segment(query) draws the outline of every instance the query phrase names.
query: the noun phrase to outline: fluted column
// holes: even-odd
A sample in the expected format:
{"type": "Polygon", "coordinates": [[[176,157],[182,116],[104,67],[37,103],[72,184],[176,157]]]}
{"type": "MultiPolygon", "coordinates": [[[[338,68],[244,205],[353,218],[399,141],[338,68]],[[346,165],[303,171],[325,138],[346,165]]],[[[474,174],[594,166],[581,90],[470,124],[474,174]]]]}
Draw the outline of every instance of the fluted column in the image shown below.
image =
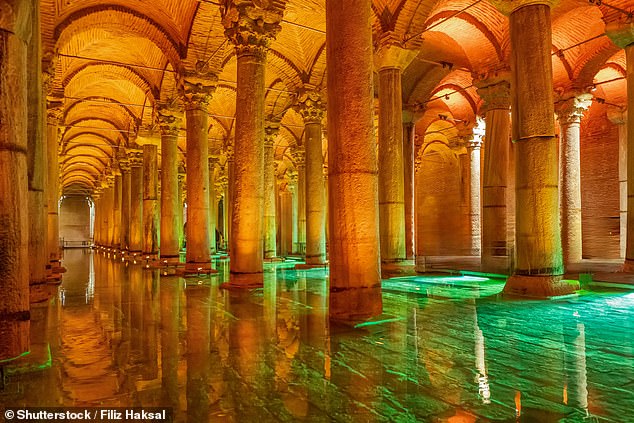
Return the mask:
{"type": "Polygon", "coordinates": [[[231,229],[231,255],[230,268],[232,276],[231,284],[235,286],[260,285],[262,281],[263,261],[264,153],[264,107],[266,55],[269,43],[279,31],[283,10],[278,7],[279,2],[254,4],[250,1],[243,1],[232,6],[225,16],[226,35],[236,48],[237,64],[237,81],[234,159],[234,181],[229,181],[233,186],[233,209],[231,229]]]}
{"type": "Polygon", "coordinates": [[[619,199],[620,253],[619,257],[624,259],[626,250],[627,238],[627,150],[628,152],[627,144],[628,140],[627,131],[627,112],[612,108],[608,110],[608,119],[618,127],[618,163],[619,185],[619,199]]]}
{"type": "Polygon", "coordinates": [[[61,99],[52,99],[47,104],[47,134],[46,134],[48,158],[47,165],[47,170],[48,174],[47,179],[47,239],[48,261],[52,267],[58,266],[61,256],[61,252],[59,246],[59,212],[58,208],[59,194],[59,171],[58,138],[58,126],[63,112],[61,99]]]}
{"type": "Polygon", "coordinates": [[[119,167],[121,171],[121,208],[120,231],[120,250],[127,252],[130,250],[130,224],[131,202],[131,169],[129,160],[125,152],[119,160],[119,167]]]}
{"type": "Polygon", "coordinates": [[[3,298],[0,302],[0,360],[9,360],[29,351],[29,283],[28,216],[25,212],[28,208],[27,151],[27,43],[30,33],[27,28],[33,1],[5,3],[6,12],[0,20],[0,99],[0,179],[0,219],[2,223],[0,234],[0,294],[3,298]]]}
{"type": "Polygon", "coordinates": [[[199,79],[190,76],[182,81],[182,97],[185,104],[187,128],[187,153],[186,157],[187,185],[187,229],[186,272],[211,272],[211,251],[209,243],[209,178],[208,155],[208,116],[207,107],[215,88],[215,77],[199,79]]]}
{"type": "MultiPolygon", "coordinates": [[[[627,136],[626,151],[627,181],[634,181],[634,24],[626,20],[611,23],[606,26],[606,33],[615,44],[625,50],[626,62],[627,98],[627,107],[626,132],[627,136]]],[[[627,228],[625,258],[624,266],[623,270],[627,272],[634,272],[634,182],[627,184],[627,228]]],[[[620,154],[622,149],[619,149],[620,154]]]]}
{"type": "Polygon", "coordinates": [[[415,129],[417,117],[412,111],[403,110],[403,157],[404,179],[404,199],[405,221],[405,251],[406,259],[411,260],[415,258],[415,215],[414,200],[415,196],[414,181],[415,129]]]}
{"type": "Polygon", "coordinates": [[[580,123],[584,112],[591,106],[592,94],[578,94],[558,102],[555,107],[561,129],[560,142],[560,208],[562,251],[565,266],[580,262],[582,258],[582,228],[580,154],[580,123]]]}
{"type": "Polygon", "coordinates": [[[159,250],[159,215],[160,211],[158,197],[158,146],[150,143],[143,146],[143,256],[152,260],[157,259],[159,250]]]}
{"type": "Polygon", "coordinates": [[[373,71],[371,14],[371,0],[326,0],[326,33],[328,80],[328,140],[330,255],[330,317],[336,319],[354,320],[380,314],[382,310],[380,264],[378,195],[378,168],[373,118],[373,71]]]}
{"type": "Polygon", "coordinates": [[[555,134],[552,65],[551,5],[554,1],[539,2],[532,0],[500,1],[494,3],[509,15],[511,47],[512,93],[512,136],[516,149],[516,257],[514,273],[508,280],[504,292],[513,295],[547,297],[572,293],[578,288],[578,283],[568,283],[562,279],[563,267],[559,221],[558,158],[555,134]]]}
{"type": "Polygon", "coordinates": [[[509,252],[510,242],[508,238],[508,221],[507,217],[510,193],[508,192],[510,159],[510,88],[509,75],[505,73],[500,76],[477,82],[478,93],[484,101],[481,111],[484,115],[486,124],[484,166],[482,178],[483,187],[482,192],[482,219],[481,260],[482,270],[489,272],[497,272],[506,274],[509,270],[510,262],[509,252]]]}
{"type": "Polygon", "coordinates": [[[264,235],[264,258],[273,258],[277,256],[276,229],[276,213],[275,166],[274,155],[275,151],[274,147],[276,138],[279,134],[279,122],[268,121],[265,126],[264,149],[264,235]]]}
{"type": "Polygon", "coordinates": [[[305,156],[304,146],[298,146],[292,153],[293,159],[295,163],[297,172],[297,189],[296,193],[297,201],[297,244],[296,254],[303,255],[305,254],[306,242],[306,179],[305,156]]]}
{"type": "Polygon", "coordinates": [[[143,249],[143,182],[144,178],[143,163],[143,152],[140,150],[128,150],[128,156],[131,169],[131,174],[130,178],[131,182],[130,197],[130,220],[129,225],[130,243],[129,250],[131,254],[140,254],[143,249]]]}
{"type": "Polygon", "coordinates": [[[215,168],[218,162],[218,157],[213,157],[209,156],[208,160],[209,182],[209,240],[211,253],[216,253],[216,239],[217,217],[216,187],[215,178],[215,168]]]}
{"type": "Polygon", "coordinates": [[[403,70],[411,61],[415,55],[414,51],[402,48],[397,37],[392,33],[381,34],[380,46],[375,56],[375,62],[379,77],[378,91],[379,103],[379,200],[381,256],[384,271],[391,264],[400,262],[406,259],[405,242],[405,215],[403,137],[402,115],[403,111],[401,79],[403,70]]]}
{"type": "Polygon", "coordinates": [[[326,207],[327,209],[324,175],[322,140],[322,121],[326,106],[319,93],[309,91],[301,94],[299,98],[299,105],[298,110],[304,121],[305,127],[305,139],[304,143],[305,149],[305,188],[304,192],[306,224],[305,229],[305,248],[306,266],[323,266],[326,262],[326,207]]]}
{"type": "Polygon", "coordinates": [[[162,105],[158,108],[159,123],[161,131],[161,193],[160,232],[160,256],[162,262],[178,263],[180,248],[179,240],[180,230],[180,220],[178,216],[182,213],[180,203],[178,180],[178,137],[182,120],[182,113],[177,104],[173,103],[162,105]]]}

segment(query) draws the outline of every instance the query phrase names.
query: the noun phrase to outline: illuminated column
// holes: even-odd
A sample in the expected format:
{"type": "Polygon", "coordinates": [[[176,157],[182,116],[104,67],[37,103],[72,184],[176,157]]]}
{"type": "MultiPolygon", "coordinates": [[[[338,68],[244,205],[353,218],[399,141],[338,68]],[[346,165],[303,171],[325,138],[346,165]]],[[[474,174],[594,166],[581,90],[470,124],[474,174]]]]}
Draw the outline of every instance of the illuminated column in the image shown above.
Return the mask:
{"type": "Polygon", "coordinates": [[[102,196],[102,191],[101,187],[97,187],[93,190],[92,197],[95,207],[94,216],[93,239],[93,243],[98,246],[102,246],[101,233],[100,234],[101,227],[101,215],[103,206],[101,198],[102,196]]]}
{"type": "Polygon", "coordinates": [[[184,163],[180,163],[178,170],[178,207],[179,207],[177,215],[178,223],[178,237],[179,253],[184,247],[185,243],[184,222],[185,216],[184,211],[186,200],[186,192],[185,188],[186,180],[186,175],[184,163]]]}
{"type": "Polygon", "coordinates": [[[513,295],[547,297],[572,293],[578,288],[578,283],[569,283],[562,280],[563,266],[559,220],[558,158],[555,134],[552,73],[551,6],[555,1],[548,0],[538,1],[531,0],[502,1],[491,1],[509,15],[510,24],[512,85],[512,138],[516,146],[516,256],[514,274],[508,279],[504,292],[513,295]]]}
{"type": "Polygon", "coordinates": [[[231,257],[230,266],[232,277],[231,284],[237,286],[261,285],[262,281],[263,260],[264,158],[264,107],[266,55],[269,45],[281,28],[279,24],[284,10],[278,6],[282,2],[263,3],[257,1],[255,5],[250,1],[234,2],[233,15],[235,19],[225,19],[225,34],[235,46],[237,59],[237,81],[234,159],[234,180],[229,182],[233,187],[233,207],[231,231],[231,257]]]}
{"type": "Polygon", "coordinates": [[[120,249],[127,252],[130,248],[130,222],[131,200],[131,172],[130,163],[126,153],[122,152],[119,162],[119,166],[121,171],[121,185],[122,189],[121,196],[121,208],[120,231],[120,249]]]}
{"type": "Polygon", "coordinates": [[[627,131],[627,112],[622,111],[611,107],[608,111],[608,117],[611,122],[618,126],[619,147],[618,152],[619,191],[620,195],[619,197],[620,237],[620,258],[625,258],[627,238],[627,150],[627,144],[628,140],[627,131]]]}
{"type": "Polygon", "coordinates": [[[469,181],[470,185],[469,194],[469,212],[470,234],[471,244],[469,254],[472,256],[480,256],[481,250],[481,221],[480,217],[481,195],[481,155],[482,138],[484,135],[484,123],[481,118],[477,118],[478,124],[473,130],[473,135],[466,145],[469,158],[469,162],[470,176],[469,181]]]}
{"type": "Polygon", "coordinates": [[[226,165],[227,167],[227,183],[225,199],[224,203],[226,224],[225,227],[225,239],[227,251],[231,252],[231,233],[232,223],[234,191],[233,185],[235,178],[234,170],[235,166],[234,159],[234,139],[228,140],[226,153],[227,161],[226,165]]]}
{"type": "Polygon", "coordinates": [[[158,185],[158,150],[157,145],[151,144],[145,144],[143,147],[143,257],[149,257],[153,260],[157,258],[159,250],[158,238],[159,222],[158,185]]]}
{"type": "Polygon", "coordinates": [[[208,116],[207,107],[215,88],[215,78],[203,79],[185,78],[182,85],[182,96],[185,103],[187,130],[187,152],[186,156],[187,184],[187,226],[186,271],[191,272],[211,272],[211,252],[209,242],[209,182],[208,147],[208,116]]]}
{"type": "Polygon", "coordinates": [[[291,194],[291,231],[292,249],[292,253],[296,253],[299,249],[298,244],[298,177],[297,173],[293,173],[289,175],[289,184],[288,189],[291,194]]]}
{"type": "Polygon", "coordinates": [[[328,140],[330,255],[330,317],[336,319],[356,319],[380,314],[382,310],[380,267],[378,194],[378,169],[373,118],[373,71],[371,13],[371,0],[348,1],[326,0],[328,91],[328,140]]]}
{"type": "Polygon", "coordinates": [[[482,178],[483,185],[482,194],[482,217],[481,262],[483,271],[507,273],[510,265],[509,256],[508,221],[507,217],[509,200],[508,186],[509,182],[510,152],[510,88],[509,75],[501,74],[500,76],[477,82],[478,95],[485,101],[480,110],[484,115],[486,124],[484,166],[482,178]]]}
{"type": "Polygon", "coordinates": [[[306,265],[312,265],[323,266],[326,262],[326,207],[327,209],[324,175],[322,140],[322,121],[325,110],[325,105],[319,92],[305,92],[300,95],[298,110],[304,121],[305,127],[305,185],[304,195],[305,199],[305,216],[306,220],[305,233],[305,249],[306,265]]]}
{"type": "MultiPolygon", "coordinates": [[[[606,26],[606,33],[613,43],[625,50],[626,61],[627,97],[627,114],[625,128],[627,139],[626,145],[622,147],[619,144],[619,153],[626,152],[624,165],[626,165],[627,169],[626,175],[622,175],[621,169],[619,172],[619,181],[623,180],[622,176],[626,176],[626,181],[634,181],[634,25],[625,21],[611,23],[606,26]]],[[[634,183],[627,184],[627,188],[627,228],[625,257],[625,261],[623,270],[627,272],[634,272],[634,183]]]]}
{"type": "Polygon", "coordinates": [[[113,199],[113,215],[112,225],[113,229],[112,248],[117,250],[120,249],[121,231],[121,215],[122,193],[122,176],[117,162],[114,172],[113,199]]]}
{"type": "Polygon", "coordinates": [[[410,260],[415,258],[415,241],[416,237],[415,233],[414,202],[415,193],[414,184],[414,163],[415,141],[415,130],[416,122],[418,117],[412,111],[403,110],[403,157],[404,179],[404,198],[405,220],[405,251],[406,259],[410,260]]]}
{"type": "Polygon", "coordinates": [[[0,295],[4,298],[0,302],[0,360],[11,360],[29,351],[29,237],[28,215],[24,212],[28,209],[27,151],[27,41],[30,35],[28,21],[33,1],[3,3],[3,17],[0,21],[0,100],[0,180],[0,219],[2,226],[0,237],[0,264],[0,295]]]}
{"type": "Polygon", "coordinates": [[[216,187],[215,178],[215,168],[218,161],[218,157],[213,157],[209,156],[208,160],[209,182],[209,233],[210,253],[216,253],[216,239],[217,217],[216,187]]]}
{"type": "Polygon", "coordinates": [[[105,243],[107,247],[111,249],[113,247],[114,233],[114,227],[113,223],[114,219],[114,193],[115,177],[110,168],[106,170],[105,178],[106,186],[104,193],[105,199],[104,203],[105,209],[103,223],[104,225],[103,232],[105,236],[105,243]]]}
{"type": "Polygon", "coordinates": [[[52,267],[58,266],[61,256],[59,246],[59,217],[58,213],[59,189],[59,167],[58,144],[58,126],[63,112],[61,99],[53,99],[47,103],[47,135],[46,133],[48,158],[47,165],[48,176],[47,179],[47,239],[48,261],[52,267]]]}
{"type": "Polygon", "coordinates": [[[280,245],[281,243],[280,253],[282,256],[286,256],[292,253],[293,242],[292,241],[292,194],[287,183],[286,189],[280,190],[280,227],[280,245]]]}
{"type": "Polygon", "coordinates": [[[380,226],[380,243],[381,259],[385,271],[385,264],[397,263],[406,259],[405,242],[404,161],[403,153],[402,92],[401,81],[403,70],[415,56],[416,51],[404,49],[393,33],[385,33],[379,42],[380,46],[375,56],[375,65],[378,71],[379,79],[378,89],[379,105],[379,149],[378,153],[379,163],[379,204],[380,226]]]}
{"type": "Polygon", "coordinates": [[[592,94],[578,94],[555,104],[561,130],[560,141],[560,208],[562,251],[565,266],[580,262],[582,258],[582,228],[581,195],[580,158],[580,123],[584,112],[591,106],[592,94]]]}
{"type": "Polygon", "coordinates": [[[292,153],[292,156],[296,166],[297,174],[297,189],[296,193],[297,201],[297,248],[295,252],[300,255],[304,255],[306,246],[306,179],[305,156],[305,151],[303,147],[297,146],[292,153]]]}
{"type": "Polygon", "coordinates": [[[182,212],[179,191],[178,171],[179,163],[177,142],[182,120],[182,111],[174,103],[159,106],[158,111],[159,124],[161,131],[161,171],[160,226],[160,256],[162,262],[179,263],[179,256],[180,246],[179,242],[181,233],[179,216],[182,212]]]}
{"type": "Polygon", "coordinates": [[[264,147],[264,243],[264,258],[273,258],[277,256],[276,233],[276,213],[275,166],[274,155],[275,151],[274,147],[275,141],[279,133],[279,122],[274,122],[268,121],[265,128],[264,147]]]}
{"type": "Polygon", "coordinates": [[[130,210],[130,219],[129,226],[130,242],[129,251],[133,254],[140,254],[143,249],[143,178],[143,154],[141,150],[128,150],[128,156],[131,169],[130,210]]]}

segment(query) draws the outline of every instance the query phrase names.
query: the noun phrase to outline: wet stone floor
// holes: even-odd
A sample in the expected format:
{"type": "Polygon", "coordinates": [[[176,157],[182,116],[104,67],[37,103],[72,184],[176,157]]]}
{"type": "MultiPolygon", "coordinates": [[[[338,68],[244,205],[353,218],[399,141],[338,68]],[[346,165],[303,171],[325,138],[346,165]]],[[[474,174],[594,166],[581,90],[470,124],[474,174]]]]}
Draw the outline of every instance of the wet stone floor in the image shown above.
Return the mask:
{"type": "Polygon", "coordinates": [[[328,321],[326,273],[322,270],[295,271],[290,263],[266,264],[265,288],[241,292],[219,289],[228,274],[228,261],[214,262],[220,273],[212,277],[183,279],[81,250],[66,250],[64,259],[67,271],[57,297],[47,306],[34,309],[32,329],[33,349],[28,368],[8,368],[7,384],[0,394],[0,408],[7,406],[173,406],[175,421],[310,422],[634,422],[634,293],[619,291],[586,291],[577,297],[552,301],[507,300],[499,297],[503,282],[476,277],[410,277],[383,281],[383,316],[355,327],[335,325],[328,321]]]}

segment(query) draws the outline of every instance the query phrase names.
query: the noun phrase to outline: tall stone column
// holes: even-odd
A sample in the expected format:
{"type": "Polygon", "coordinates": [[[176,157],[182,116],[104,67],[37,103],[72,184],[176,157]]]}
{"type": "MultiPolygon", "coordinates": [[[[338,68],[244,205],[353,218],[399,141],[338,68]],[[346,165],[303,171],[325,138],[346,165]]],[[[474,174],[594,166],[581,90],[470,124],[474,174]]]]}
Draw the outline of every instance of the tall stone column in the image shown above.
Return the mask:
{"type": "Polygon", "coordinates": [[[47,191],[46,195],[47,207],[47,239],[48,261],[51,267],[57,267],[61,258],[61,252],[59,246],[59,213],[58,208],[59,194],[59,171],[58,138],[58,127],[63,111],[61,99],[51,99],[47,104],[47,132],[46,137],[48,158],[47,165],[47,191]]]}
{"type": "Polygon", "coordinates": [[[178,216],[182,213],[181,209],[178,183],[178,169],[179,163],[177,142],[182,120],[182,113],[175,103],[161,105],[158,110],[159,124],[161,131],[161,185],[160,238],[160,256],[162,262],[178,263],[180,248],[179,242],[180,228],[180,220],[178,216]]]}
{"type": "Polygon", "coordinates": [[[293,173],[289,175],[289,183],[287,188],[291,194],[290,201],[291,211],[290,215],[291,221],[291,239],[292,253],[295,253],[299,250],[298,241],[298,173],[293,173]]]}
{"type": "Polygon", "coordinates": [[[233,184],[235,180],[235,175],[234,171],[235,167],[234,156],[234,140],[228,140],[226,153],[227,163],[226,161],[227,171],[227,184],[225,194],[225,199],[224,203],[226,224],[225,227],[225,239],[227,251],[231,251],[232,222],[234,195],[233,197],[234,189],[233,184]]]}
{"type": "Polygon", "coordinates": [[[505,73],[476,83],[478,92],[484,103],[480,110],[484,115],[486,124],[484,166],[482,177],[482,214],[481,267],[483,271],[507,274],[510,266],[508,230],[509,223],[507,217],[510,196],[508,190],[509,183],[510,153],[510,88],[509,75],[505,73]]]}
{"type": "Polygon", "coordinates": [[[281,28],[279,24],[282,18],[283,9],[278,6],[282,2],[265,2],[263,7],[260,2],[244,1],[233,5],[226,13],[224,22],[226,29],[225,34],[235,46],[237,59],[237,89],[234,157],[235,165],[233,187],[233,209],[231,229],[231,254],[230,269],[232,276],[231,284],[237,286],[261,285],[262,281],[263,261],[264,153],[264,107],[266,54],[269,44],[281,28]]]}
{"type": "Polygon", "coordinates": [[[213,157],[209,156],[208,160],[209,178],[209,240],[211,253],[216,253],[216,239],[217,217],[216,187],[215,178],[215,168],[218,162],[218,157],[213,157]]]}
{"type": "Polygon", "coordinates": [[[179,252],[184,248],[185,242],[184,222],[185,220],[184,208],[186,197],[186,191],[185,187],[186,183],[186,173],[184,164],[180,162],[178,172],[178,211],[177,215],[178,223],[178,238],[179,252]]]}
{"type": "Polygon", "coordinates": [[[469,181],[470,185],[469,194],[469,213],[470,235],[471,244],[469,254],[472,256],[480,256],[481,252],[481,217],[480,213],[481,205],[481,156],[482,138],[484,134],[483,122],[481,118],[477,118],[480,124],[473,129],[473,135],[466,145],[469,158],[469,164],[470,176],[469,181]]]}
{"type": "Polygon", "coordinates": [[[562,251],[565,266],[580,262],[582,258],[582,234],[581,191],[580,158],[580,123],[584,112],[591,106],[592,94],[573,94],[572,96],[559,102],[555,105],[561,130],[560,141],[560,208],[562,251]]]}
{"type": "Polygon", "coordinates": [[[379,202],[381,254],[381,260],[383,264],[383,270],[389,270],[391,264],[401,262],[406,259],[405,243],[405,219],[404,174],[402,107],[402,90],[401,81],[403,70],[415,56],[416,52],[403,48],[393,33],[384,33],[379,41],[380,46],[375,55],[375,65],[378,71],[379,79],[378,89],[379,105],[379,202]]]}
{"type": "Polygon", "coordinates": [[[275,185],[276,185],[274,153],[275,153],[274,145],[279,133],[279,122],[274,122],[270,121],[266,123],[264,142],[264,244],[264,258],[269,259],[277,256],[276,229],[276,194],[275,185]]]}
{"type": "Polygon", "coordinates": [[[115,169],[114,174],[113,197],[113,219],[111,224],[113,228],[112,248],[116,250],[120,250],[121,230],[121,223],[122,191],[122,175],[117,161],[116,171],[115,169]]]}
{"type": "Polygon", "coordinates": [[[130,242],[129,250],[132,255],[141,255],[143,248],[143,189],[144,185],[143,152],[140,150],[128,150],[128,155],[131,169],[130,210],[130,220],[129,224],[130,242]]]}
{"type": "MultiPolygon", "coordinates": [[[[634,24],[626,21],[610,23],[606,27],[606,33],[613,43],[625,50],[626,59],[627,99],[627,107],[626,132],[627,136],[626,151],[627,181],[634,181],[634,24]]],[[[627,187],[627,232],[626,239],[625,260],[623,270],[627,272],[634,272],[634,183],[629,183],[627,187]]],[[[623,152],[621,146],[619,146],[619,153],[623,152]]],[[[621,172],[619,172],[620,176],[621,181],[621,172]]]]}
{"type": "Polygon", "coordinates": [[[548,297],[573,293],[578,287],[578,283],[568,283],[562,279],[563,267],[559,221],[558,158],[555,134],[552,73],[551,6],[555,1],[548,0],[540,1],[528,0],[502,1],[494,0],[493,4],[509,15],[511,47],[512,125],[512,138],[516,145],[516,256],[514,273],[507,281],[504,292],[513,295],[540,297],[548,297]]]}
{"type": "Polygon", "coordinates": [[[619,185],[619,201],[620,243],[620,258],[625,258],[627,239],[627,150],[628,152],[627,144],[628,140],[627,129],[627,112],[611,108],[608,111],[608,119],[618,127],[618,163],[619,185]]]}
{"type": "Polygon", "coordinates": [[[324,175],[322,140],[322,121],[325,110],[325,104],[322,100],[320,93],[311,91],[300,94],[298,110],[304,121],[305,127],[305,188],[304,192],[306,224],[305,231],[306,243],[305,254],[307,266],[322,266],[326,264],[326,207],[327,209],[324,175]]]}
{"type": "Polygon", "coordinates": [[[159,226],[158,182],[158,146],[150,143],[143,145],[143,256],[152,260],[157,260],[159,249],[159,240],[158,236],[159,226]]]}
{"type": "Polygon", "coordinates": [[[108,249],[112,249],[114,244],[114,213],[115,191],[114,187],[115,185],[115,176],[111,169],[106,169],[105,179],[106,187],[104,193],[105,199],[104,203],[106,210],[104,214],[103,225],[104,223],[103,231],[108,249]]]}
{"type": "Polygon", "coordinates": [[[129,160],[126,153],[122,152],[119,162],[119,167],[121,171],[121,208],[120,231],[120,250],[127,253],[130,249],[130,225],[131,203],[131,169],[129,160]]]}
{"type": "Polygon", "coordinates": [[[403,110],[403,157],[404,179],[404,199],[405,221],[405,251],[406,259],[411,260],[415,259],[415,219],[414,196],[415,198],[414,169],[415,139],[415,130],[416,122],[418,117],[412,111],[403,110]]]}
{"type": "Polygon", "coordinates": [[[28,209],[27,150],[27,54],[30,33],[29,24],[34,1],[12,2],[3,6],[3,17],[0,21],[0,94],[0,176],[0,279],[0,295],[4,298],[0,302],[0,360],[11,360],[29,351],[30,312],[29,307],[29,240],[28,209]]]}
{"type": "Polygon", "coordinates": [[[186,272],[211,272],[211,251],[209,243],[209,178],[208,155],[208,114],[207,107],[215,87],[215,77],[202,79],[187,76],[182,83],[182,97],[185,104],[187,128],[187,150],[186,159],[187,181],[187,237],[186,260],[186,272]]]}
{"type": "Polygon", "coordinates": [[[297,189],[296,193],[297,201],[297,244],[296,254],[304,255],[306,250],[306,178],[305,155],[305,150],[303,146],[298,146],[292,153],[293,160],[294,160],[297,172],[297,189]]]}
{"type": "Polygon", "coordinates": [[[286,184],[286,188],[280,191],[280,226],[280,253],[282,256],[286,256],[292,253],[292,194],[286,184]]]}
{"type": "Polygon", "coordinates": [[[95,246],[101,247],[102,243],[101,236],[101,225],[102,201],[101,199],[102,195],[102,191],[101,187],[95,187],[92,194],[92,198],[95,206],[94,217],[93,238],[93,242],[95,246]]]}
{"type": "Polygon", "coordinates": [[[330,255],[330,317],[334,319],[353,320],[381,314],[382,310],[380,262],[378,196],[378,168],[373,118],[373,72],[371,10],[371,0],[326,0],[328,91],[328,140],[330,255]]]}

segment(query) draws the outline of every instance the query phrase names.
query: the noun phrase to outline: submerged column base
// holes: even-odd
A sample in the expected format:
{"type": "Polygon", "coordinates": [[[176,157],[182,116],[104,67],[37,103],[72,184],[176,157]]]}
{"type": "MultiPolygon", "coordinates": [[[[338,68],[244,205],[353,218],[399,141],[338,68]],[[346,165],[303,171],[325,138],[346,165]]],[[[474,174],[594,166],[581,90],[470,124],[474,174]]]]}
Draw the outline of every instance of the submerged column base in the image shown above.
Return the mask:
{"type": "Polygon", "coordinates": [[[210,274],[219,272],[215,269],[213,269],[210,262],[186,262],[184,268],[184,275],[210,274]]]}
{"type": "Polygon", "coordinates": [[[481,260],[481,271],[489,273],[508,275],[511,273],[511,261],[509,256],[483,256],[481,260]]]}
{"type": "Polygon", "coordinates": [[[578,281],[564,280],[562,275],[552,276],[554,275],[539,275],[533,276],[513,275],[508,278],[503,291],[504,295],[537,298],[547,298],[573,294],[580,289],[580,285],[578,281]]]}
{"type": "Polygon", "coordinates": [[[382,313],[382,292],[380,283],[371,287],[331,288],[329,295],[329,314],[331,320],[340,321],[362,321],[382,313]]]}
{"type": "Polygon", "coordinates": [[[381,275],[383,279],[392,277],[405,276],[412,275],[412,276],[416,274],[416,265],[414,260],[400,259],[402,260],[393,260],[389,262],[381,262],[381,275]]]}
{"type": "Polygon", "coordinates": [[[249,289],[260,288],[264,286],[264,277],[262,272],[246,273],[239,273],[231,272],[230,274],[229,281],[220,285],[220,289],[249,289]]]}

